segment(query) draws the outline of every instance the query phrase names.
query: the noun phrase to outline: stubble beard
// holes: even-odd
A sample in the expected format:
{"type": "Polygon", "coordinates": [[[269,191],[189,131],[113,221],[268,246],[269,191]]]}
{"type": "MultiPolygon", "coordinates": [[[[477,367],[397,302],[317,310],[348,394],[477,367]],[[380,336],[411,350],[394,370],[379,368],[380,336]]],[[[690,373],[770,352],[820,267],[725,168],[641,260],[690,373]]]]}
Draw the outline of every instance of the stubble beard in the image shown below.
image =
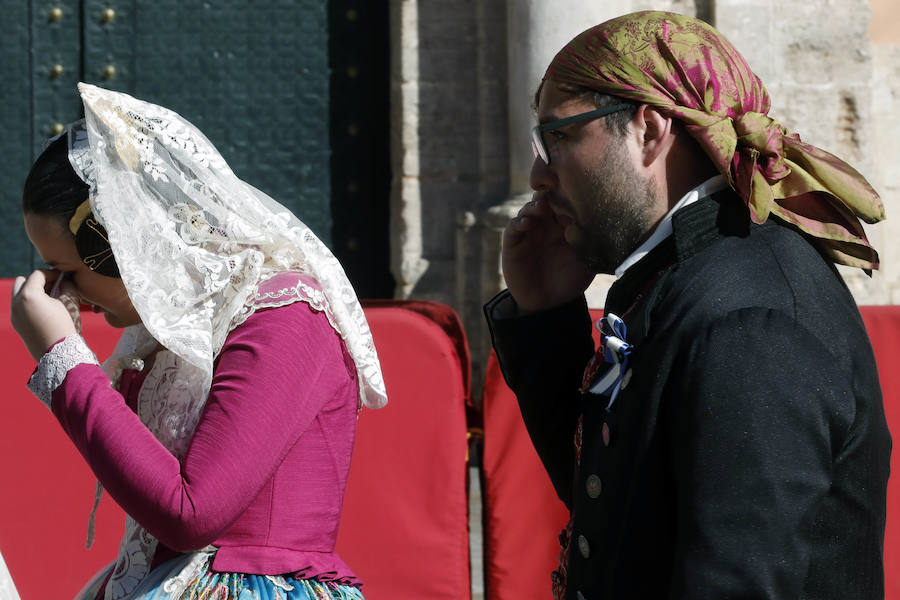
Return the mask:
{"type": "Polygon", "coordinates": [[[652,181],[641,178],[622,152],[607,151],[596,165],[585,171],[585,179],[590,187],[585,192],[587,211],[579,224],[584,236],[573,248],[579,257],[592,272],[611,274],[649,235],[653,221],[652,210],[658,199],[652,181]]]}

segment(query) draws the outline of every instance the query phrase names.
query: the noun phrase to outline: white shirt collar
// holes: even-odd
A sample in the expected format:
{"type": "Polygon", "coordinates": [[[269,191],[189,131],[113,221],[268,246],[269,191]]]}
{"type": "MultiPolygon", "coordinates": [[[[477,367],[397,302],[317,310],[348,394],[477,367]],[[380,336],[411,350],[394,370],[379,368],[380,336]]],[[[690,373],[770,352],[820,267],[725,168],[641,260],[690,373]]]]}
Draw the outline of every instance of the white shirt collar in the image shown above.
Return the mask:
{"type": "Polygon", "coordinates": [[[727,187],[727,183],[723,176],[717,174],[691,190],[678,201],[662,219],[651,236],[623,261],[615,271],[615,275],[617,279],[624,275],[625,271],[635,264],[672,233],[672,217],[676,211],[697,201],[702,198],[709,196],[727,187]]]}

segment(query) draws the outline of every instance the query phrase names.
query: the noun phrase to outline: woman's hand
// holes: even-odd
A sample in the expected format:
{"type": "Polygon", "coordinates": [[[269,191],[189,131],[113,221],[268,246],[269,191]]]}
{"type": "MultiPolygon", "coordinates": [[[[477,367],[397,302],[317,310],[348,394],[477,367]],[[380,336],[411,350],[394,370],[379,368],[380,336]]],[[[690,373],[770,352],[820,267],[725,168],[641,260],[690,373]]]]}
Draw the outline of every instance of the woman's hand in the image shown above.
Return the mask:
{"type": "Polygon", "coordinates": [[[37,270],[27,277],[17,276],[13,285],[10,308],[10,316],[12,325],[23,341],[30,354],[38,361],[54,343],[63,338],[77,333],[75,325],[69,312],[61,301],[48,295],[45,290],[48,283],[48,275],[51,283],[62,274],[55,271],[37,270]]]}

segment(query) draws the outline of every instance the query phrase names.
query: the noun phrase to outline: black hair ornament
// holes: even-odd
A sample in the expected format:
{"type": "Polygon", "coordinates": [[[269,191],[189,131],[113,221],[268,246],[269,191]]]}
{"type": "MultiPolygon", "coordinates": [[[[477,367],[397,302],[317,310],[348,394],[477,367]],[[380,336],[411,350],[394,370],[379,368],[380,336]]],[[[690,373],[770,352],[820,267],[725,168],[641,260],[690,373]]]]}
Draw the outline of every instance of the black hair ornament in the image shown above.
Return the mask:
{"type": "Polygon", "coordinates": [[[108,235],[105,229],[94,216],[90,207],[89,200],[85,200],[76,210],[69,223],[69,229],[75,238],[76,249],[84,264],[93,271],[109,277],[120,277],[120,273],[109,243],[108,235]]]}

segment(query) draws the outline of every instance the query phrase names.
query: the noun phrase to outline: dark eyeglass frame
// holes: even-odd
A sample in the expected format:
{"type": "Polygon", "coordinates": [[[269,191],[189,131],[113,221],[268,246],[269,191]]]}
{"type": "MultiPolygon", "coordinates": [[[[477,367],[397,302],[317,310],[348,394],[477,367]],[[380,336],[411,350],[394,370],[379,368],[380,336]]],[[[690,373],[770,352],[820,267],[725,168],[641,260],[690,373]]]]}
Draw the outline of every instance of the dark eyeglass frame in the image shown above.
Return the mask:
{"type": "Polygon", "coordinates": [[[565,118],[536,125],[532,130],[531,140],[533,155],[542,159],[545,164],[550,165],[550,160],[549,152],[543,138],[543,132],[555,130],[567,125],[579,122],[595,119],[630,108],[633,104],[617,104],[611,106],[600,108],[570,116],[565,118]]]}

